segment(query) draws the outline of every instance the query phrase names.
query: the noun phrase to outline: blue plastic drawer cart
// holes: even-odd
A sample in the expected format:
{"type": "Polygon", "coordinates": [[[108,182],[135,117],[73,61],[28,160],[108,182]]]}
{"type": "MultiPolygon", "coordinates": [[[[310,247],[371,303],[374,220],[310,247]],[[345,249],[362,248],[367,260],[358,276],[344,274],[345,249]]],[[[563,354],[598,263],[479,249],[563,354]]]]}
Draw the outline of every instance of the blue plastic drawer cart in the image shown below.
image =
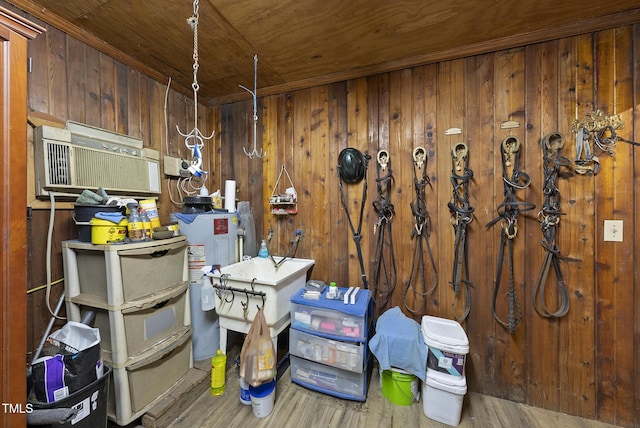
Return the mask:
{"type": "MultiPolygon", "coordinates": [[[[291,378],[294,383],[315,391],[345,399],[365,402],[373,364],[372,354],[368,351],[368,340],[373,334],[373,324],[372,320],[373,308],[371,296],[369,290],[359,290],[354,304],[346,304],[341,300],[326,299],[326,290],[318,300],[307,299],[303,297],[305,290],[301,289],[291,299],[291,326],[289,351],[291,356],[291,378]]],[[[347,289],[339,288],[345,294],[347,289]]]]}

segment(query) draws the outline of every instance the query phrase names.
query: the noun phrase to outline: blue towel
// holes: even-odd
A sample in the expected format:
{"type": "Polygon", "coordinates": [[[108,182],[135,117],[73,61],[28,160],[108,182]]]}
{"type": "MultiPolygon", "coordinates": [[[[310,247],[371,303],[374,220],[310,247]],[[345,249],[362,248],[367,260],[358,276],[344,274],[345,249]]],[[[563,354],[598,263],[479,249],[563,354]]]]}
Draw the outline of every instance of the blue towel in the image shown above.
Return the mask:
{"type": "Polygon", "coordinates": [[[99,219],[112,222],[116,224],[119,224],[122,220],[126,218],[125,216],[118,212],[98,212],[94,214],[94,218],[95,217],[99,219]]]}
{"type": "MultiPolygon", "coordinates": [[[[202,213],[172,213],[171,215],[177,219],[187,224],[191,224],[199,215],[224,214],[228,214],[228,210],[213,209],[213,211],[202,213]]],[[[239,218],[238,214],[236,212],[236,217],[239,218]]]]}
{"type": "Polygon", "coordinates": [[[196,219],[199,214],[191,214],[177,213],[173,213],[173,217],[174,216],[179,220],[187,224],[191,224],[196,219]]]}
{"type": "Polygon", "coordinates": [[[388,310],[379,317],[376,324],[376,332],[369,342],[369,348],[377,359],[382,370],[388,370],[393,367],[401,369],[420,378],[423,382],[426,381],[427,348],[422,336],[420,324],[404,315],[398,306],[388,310]]]}

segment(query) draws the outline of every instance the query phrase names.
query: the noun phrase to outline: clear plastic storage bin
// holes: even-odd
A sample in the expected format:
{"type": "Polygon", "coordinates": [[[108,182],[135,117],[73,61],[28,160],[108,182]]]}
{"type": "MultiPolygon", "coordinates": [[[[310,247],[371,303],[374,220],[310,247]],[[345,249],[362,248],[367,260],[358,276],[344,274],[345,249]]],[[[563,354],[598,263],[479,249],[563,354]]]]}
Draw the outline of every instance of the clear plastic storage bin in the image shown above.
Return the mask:
{"type": "Polygon", "coordinates": [[[362,373],[364,368],[364,360],[363,356],[366,351],[366,343],[362,342],[344,342],[326,338],[306,333],[295,329],[290,329],[290,341],[289,352],[293,355],[298,356],[316,362],[357,373],[362,373]]]}
{"type": "MultiPolygon", "coordinates": [[[[302,289],[291,298],[291,324],[293,328],[314,334],[318,333],[329,338],[346,341],[363,341],[367,339],[368,333],[367,329],[370,316],[370,295],[368,290],[360,290],[354,304],[346,304],[341,300],[334,300],[326,299],[326,290],[319,300],[309,300],[302,297],[305,290],[302,289]]],[[[339,290],[346,292],[347,288],[339,290]]]]}
{"type": "Polygon", "coordinates": [[[346,399],[364,401],[366,397],[367,388],[370,377],[372,364],[371,358],[369,358],[366,370],[361,373],[356,373],[317,363],[291,355],[290,357],[291,373],[292,382],[313,390],[346,399]]]}

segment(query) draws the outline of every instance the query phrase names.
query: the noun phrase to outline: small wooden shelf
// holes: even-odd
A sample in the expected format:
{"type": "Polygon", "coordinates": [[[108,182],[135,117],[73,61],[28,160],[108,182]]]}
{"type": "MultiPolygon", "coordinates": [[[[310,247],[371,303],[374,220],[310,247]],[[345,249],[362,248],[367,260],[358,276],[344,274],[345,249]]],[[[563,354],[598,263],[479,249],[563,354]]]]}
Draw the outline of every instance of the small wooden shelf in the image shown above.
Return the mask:
{"type": "Polygon", "coordinates": [[[297,195],[294,186],[285,166],[283,165],[280,173],[276,182],[270,199],[271,211],[272,215],[294,215],[298,213],[297,206],[297,195]],[[275,193],[283,173],[285,174],[289,181],[290,187],[282,194],[277,194],[275,193]]]}

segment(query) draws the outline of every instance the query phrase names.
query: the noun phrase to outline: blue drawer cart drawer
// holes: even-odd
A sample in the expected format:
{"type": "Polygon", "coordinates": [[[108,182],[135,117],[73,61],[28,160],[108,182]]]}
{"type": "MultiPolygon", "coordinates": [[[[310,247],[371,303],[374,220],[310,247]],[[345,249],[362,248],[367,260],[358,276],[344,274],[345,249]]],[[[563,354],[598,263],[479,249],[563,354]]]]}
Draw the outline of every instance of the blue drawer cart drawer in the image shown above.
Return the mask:
{"type": "MultiPolygon", "coordinates": [[[[354,304],[346,304],[341,300],[326,299],[326,291],[316,300],[303,298],[305,290],[301,289],[291,299],[290,361],[292,382],[312,390],[348,400],[365,401],[374,360],[368,349],[368,339],[373,335],[373,306],[369,290],[359,290],[354,304]]],[[[341,292],[346,293],[347,289],[341,288],[341,292]]]]}

